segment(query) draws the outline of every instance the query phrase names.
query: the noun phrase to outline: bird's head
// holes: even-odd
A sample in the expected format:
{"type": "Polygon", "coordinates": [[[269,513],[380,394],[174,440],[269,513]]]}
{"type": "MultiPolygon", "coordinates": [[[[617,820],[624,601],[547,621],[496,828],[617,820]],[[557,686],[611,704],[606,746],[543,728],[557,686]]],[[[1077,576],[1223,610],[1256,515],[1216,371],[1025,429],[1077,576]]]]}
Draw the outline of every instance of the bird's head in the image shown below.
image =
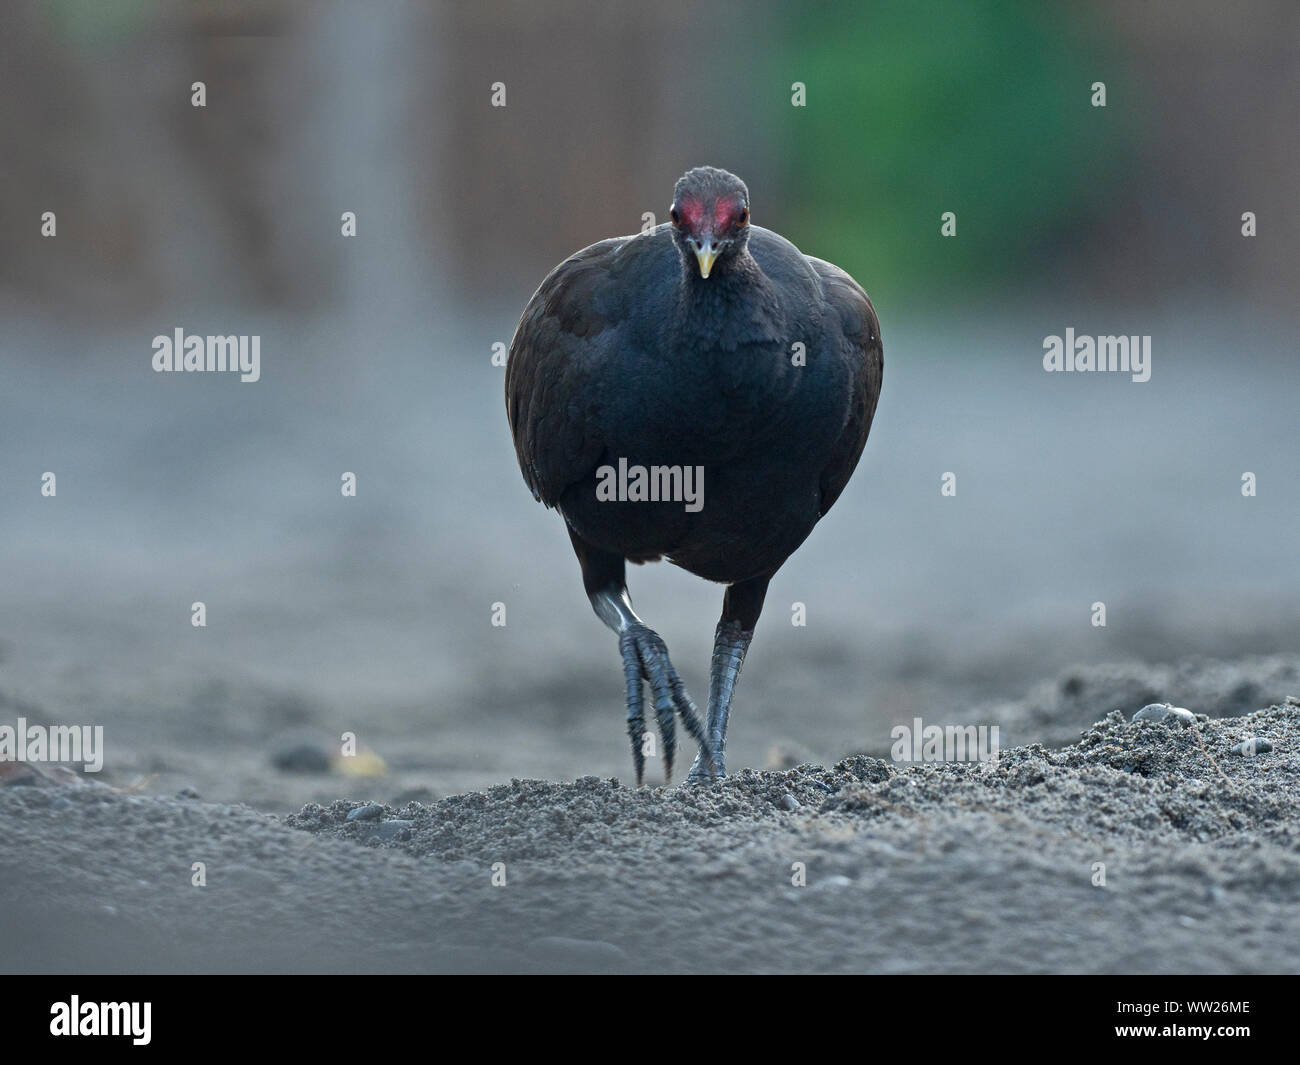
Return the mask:
{"type": "Polygon", "coordinates": [[[710,167],[700,167],[688,171],[676,183],[670,214],[673,237],[689,269],[697,267],[701,278],[708,278],[712,272],[720,270],[745,247],[749,230],[749,194],[744,182],[727,171],[710,167]]]}

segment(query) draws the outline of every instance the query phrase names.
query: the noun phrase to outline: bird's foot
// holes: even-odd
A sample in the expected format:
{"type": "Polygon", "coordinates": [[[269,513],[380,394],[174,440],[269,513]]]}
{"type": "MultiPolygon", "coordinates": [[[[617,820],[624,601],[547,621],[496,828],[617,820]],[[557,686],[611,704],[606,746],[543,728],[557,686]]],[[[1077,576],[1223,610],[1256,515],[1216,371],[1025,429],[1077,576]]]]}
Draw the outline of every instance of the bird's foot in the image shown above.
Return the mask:
{"type": "Polygon", "coordinates": [[[687,783],[713,783],[725,776],[724,754],[722,745],[715,736],[711,749],[711,758],[704,759],[704,749],[698,754],[686,778],[687,783]]]}
{"type": "Polygon", "coordinates": [[[642,681],[649,684],[654,700],[654,708],[662,743],[666,781],[670,781],[676,748],[675,716],[680,716],[684,727],[701,747],[695,764],[713,765],[713,754],[695,707],[669,658],[666,646],[659,635],[640,623],[630,625],[620,633],[620,649],[623,659],[627,693],[627,720],[638,787],[642,783],[645,761],[644,745],[646,733],[642,681]]]}

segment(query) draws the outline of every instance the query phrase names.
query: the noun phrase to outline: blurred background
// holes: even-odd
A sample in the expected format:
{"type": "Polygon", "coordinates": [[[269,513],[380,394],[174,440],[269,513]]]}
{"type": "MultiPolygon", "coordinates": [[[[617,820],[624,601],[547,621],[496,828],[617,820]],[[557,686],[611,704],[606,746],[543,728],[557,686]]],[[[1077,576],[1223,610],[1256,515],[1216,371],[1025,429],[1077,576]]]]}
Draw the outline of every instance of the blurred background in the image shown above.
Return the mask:
{"type": "MultiPolygon", "coordinates": [[[[723,165],[749,183],[755,220],[851,272],[876,300],[887,354],[884,391],[864,460],[839,504],[774,581],[733,715],[730,763],[739,768],[883,749],[892,723],[987,721],[991,707],[1085,663],[1261,656],[1300,647],[1296,575],[1300,498],[1296,461],[1300,9],[1293,2],[897,3],[308,3],[301,0],[12,0],[0,14],[0,719],[105,725],[108,782],[284,809],[308,799],[440,794],[515,777],[629,776],[617,645],[590,612],[560,519],[534,504],[516,469],[494,356],[542,276],[574,249],[666,216],[674,180],[691,165],[723,165]],[[261,335],[262,380],[151,371],[153,336],[186,332],[261,335]],[[1042,338],[1065,332],[1151,335],[1153,376],[1044,374],[1042,338]],[[378,757],[326,767],[345,730],[378,757]],[[357,473],[357,498],[340,495],[342,472],[357,473]],[[207,627],[190,626],[192,602],[206,603],[207,627]],[[944,472],[957,474],[957,496],[939,495],[944,472]],[[1257,475],[1258,496],[1242,497],[1243,472],[1257,475]],[[41,496],[44,472],[57,474],[57,496],[41,496]]],[[[637,609],[666,639],[690,689],[701,699],[722,590],[660,564],[630,574],[637,609]]]]}

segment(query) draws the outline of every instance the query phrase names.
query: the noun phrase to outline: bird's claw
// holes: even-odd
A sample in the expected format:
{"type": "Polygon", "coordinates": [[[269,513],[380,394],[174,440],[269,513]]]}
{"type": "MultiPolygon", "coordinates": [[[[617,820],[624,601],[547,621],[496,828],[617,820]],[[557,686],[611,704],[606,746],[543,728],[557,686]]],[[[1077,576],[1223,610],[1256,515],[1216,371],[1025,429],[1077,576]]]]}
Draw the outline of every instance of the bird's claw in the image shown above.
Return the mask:
{"type": "Polygon", "coordinates": [[[645,762],[643,748],[645,725],[643,682],[649,684],[654,700],[654,709],[662,742],[666,781],[670,781],[676,749],[675,716],[680,716],[687,731],[701,746],[697,764],[703,759],[707,765],[713,766],[713,754],[695,707],[669,658],[666,646],[657,634],[644,625],[633,624],[620,633],[620,650],[623,658],[627,695],[627,720],[638,787],[642,784],[645,762]]]}

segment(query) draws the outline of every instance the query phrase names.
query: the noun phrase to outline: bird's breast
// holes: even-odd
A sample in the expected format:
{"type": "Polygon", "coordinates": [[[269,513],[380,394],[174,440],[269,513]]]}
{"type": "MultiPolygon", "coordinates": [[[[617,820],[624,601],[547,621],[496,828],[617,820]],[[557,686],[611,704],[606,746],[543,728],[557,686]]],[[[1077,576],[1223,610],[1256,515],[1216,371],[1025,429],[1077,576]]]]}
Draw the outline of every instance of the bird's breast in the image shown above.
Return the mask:
{"type": "Polygon", "coordinates": [[[605,434],[606,441],[622,440],[629,447],[681,452],[692,458],[711,458],[734,453],[739,447],[752,446],[780,431],[786,421],[798,415],[800,380],[776,344],[744,345],[730,349],[701,342],[689,347],[678,347],[664,357],[640,363],[628,376],[607,408],[612,422],[605,434]]]}

